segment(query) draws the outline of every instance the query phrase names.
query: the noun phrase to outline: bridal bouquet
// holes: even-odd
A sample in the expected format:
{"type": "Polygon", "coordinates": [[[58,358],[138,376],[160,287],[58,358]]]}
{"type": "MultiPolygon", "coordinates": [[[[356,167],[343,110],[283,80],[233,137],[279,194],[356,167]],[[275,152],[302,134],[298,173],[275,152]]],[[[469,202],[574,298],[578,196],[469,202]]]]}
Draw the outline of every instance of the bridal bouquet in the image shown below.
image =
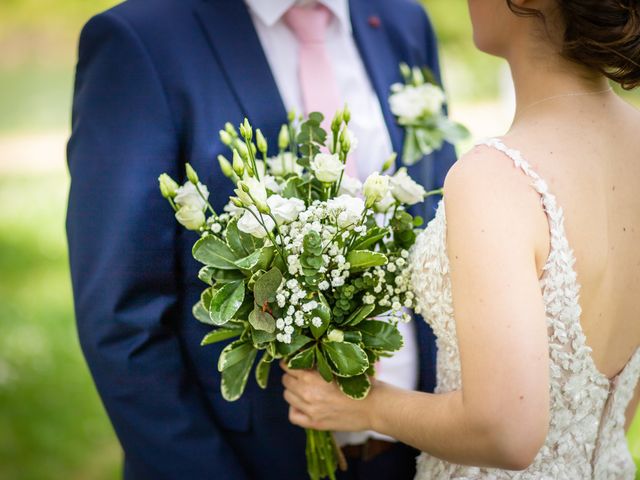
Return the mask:
{"type": "Polygon", "coordinates": [[[402,160],[407,165],[415,164],[426,155],[442,148],[445,141],[454,144],[466,138],[470,135],[469,131],[462,125],[449,119],[443,109],[446,99],[444,91],[437,83],[432,73],[428,68],[410,67],[404,63],[399,66],[405,82],[392,85],[388,104],[398,123],[405,128],[405,137],[402,160]]]}
{"type": "MultiPolygon", "coordinates": [[[[235,186],[235,194],[221,213],[214,211],[208,201],[208,190],[188,163],[186,167],[188,181],[181,187],[165,173],[159,179],[161,192],[173,208],[178,222],[201,235],[193,247],[193,256],[203,265],[198,276],[205,285],[199,302],[192,308],[196,319],[213,327],[201,345],[232,339],[218,359],[223,397],[231,402],[241,396],[258,354],[255,377],[259,387],[266,388],[271,363],[282,359],[293,369],[317,369],[327,382],[336,381],[344,394],[358,400],[367,396],[377,360],[402,348],[402,338],[395,324],[408,318],[407,310],[415,305],[406,266],[408,254],[422,220],[409,214],[405,207],[422,201],[429,193],[411,179],[403,167],[392,176],[385,175],[396,157],[390,158],[380,173],[374,173],[362,184],[344,173],[346,161],[356,142],[348,128],[350,113],[346,108],[335,115],[329,133],[321,128],[322,114],[312,113],[304,122],[290,114],[288,125],[283,125],[278,140],[278,155],[268,158],[268,145],[260,130],[254,130],[246,119],[238,131],[228,123],[219,136],[232,152],[231,162],[221,155],[218,159],[222,172],[235,186]]],[[[330,432],[307,430],[307,451],[308,472],[311,479],[334,478],[336,469],[344,461],[330,432]]]]}

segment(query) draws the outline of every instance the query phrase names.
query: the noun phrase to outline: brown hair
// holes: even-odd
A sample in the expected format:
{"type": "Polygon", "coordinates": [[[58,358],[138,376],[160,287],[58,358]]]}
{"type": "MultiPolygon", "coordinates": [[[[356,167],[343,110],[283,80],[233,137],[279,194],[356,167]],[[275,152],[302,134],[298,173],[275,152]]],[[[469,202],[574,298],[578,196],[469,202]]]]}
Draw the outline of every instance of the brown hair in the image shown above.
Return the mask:
{"type": "MultiPolygon", "coordinates": [[[[600,72],[626,89],[630,89],[640,86],[640,0],[556,0],[557,6],[566,27],[561,52],[564,57],[600,72]]],[[[506,0],[510,9],[518,15],[545,18],[539,10],[515,5],[512,0],[506,0]]]]}

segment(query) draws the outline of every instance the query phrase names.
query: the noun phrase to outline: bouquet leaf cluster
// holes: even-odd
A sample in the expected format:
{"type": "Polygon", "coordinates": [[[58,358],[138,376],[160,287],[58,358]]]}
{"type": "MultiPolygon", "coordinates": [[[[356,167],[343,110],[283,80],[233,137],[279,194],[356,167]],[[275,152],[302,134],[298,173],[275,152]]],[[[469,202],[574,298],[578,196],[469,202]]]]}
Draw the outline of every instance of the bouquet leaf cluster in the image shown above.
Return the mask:
{"type": "MultiPolygon", "coordinates": [[[[241,397],[253,368],[257,385],[266,389],[272,363],[283,360],[293,369],[317,369],[327,382],[336,381],[342,391],[351,398],[362,399],[368,394],[378,360],[399,350],[404,343],[396,323],[410,319],[407,310],[415,306],[407,266],[408,251],[423,220],[410,214],[406,208],[437,192],[427,192],[401,168],[392,175],[385,174],[394,164],[395,156],[363,183],[346,175],[345,166],[357,143],[349,129],[350,113],[346,107],[334,116],[329,132],[322,129],[323,115],[314,112],[304,119],[291,115],[279,134],[274,156],[270,156],[266,138],[246,120],[237,129],[228,123],[219,135],[230,150],[230,158],[218,156],[221,172],[235,185],[235,194],[222,211],[216,212],[208,202],[209,193],[192,167],[187,164],[186,181],[181,187],[165,173],[159,177],[161,192],[174,210],[177,221],[200,235],[193,247],[193,257],[203,265],[198,276],[203,283],[201,298],[193,308],[194,317],[212,328],[201,342],[203,346],[229,340],[218,359],[223,397],[231,402],[241,397]]],[[[341,456],[330,432],[307,431],[307,457],[310,478],[333,478],[341,456]]]]}
{"type": "Polygon", "coordinates": [[[444,112],[446,97],[444,91],[438,84],[433,74],[428,68],[410,67],[405,64],[400,64],[400,70],[405,82],[392,85],[391,89],[392,93],[389,99],[391,111],[396,117],[399,124],[405,128],[405,140],[403,148],[403,162],[407,165],[414,165],[426,155],[442,148],[445,141],[454,144],[469,137],[470,133],[462,124],[450,120],[444,112]]]}

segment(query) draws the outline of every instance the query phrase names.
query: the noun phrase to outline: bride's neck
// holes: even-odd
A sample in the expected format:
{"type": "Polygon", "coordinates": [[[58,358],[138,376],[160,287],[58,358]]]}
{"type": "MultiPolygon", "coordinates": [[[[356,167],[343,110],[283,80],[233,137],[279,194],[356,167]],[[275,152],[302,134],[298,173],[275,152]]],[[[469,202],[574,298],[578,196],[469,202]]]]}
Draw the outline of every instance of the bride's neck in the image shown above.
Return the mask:
{"type": "Polygon", "coordinates": [[[514,119],[514,126],[521,122],[525,115],[530,113],[530,108],[535,105],[537,113],[543,113],[547,111],[556,111],[564,99],[577,98],[576,94],[590,94],[578,97],[584,99],[597,97],[608,89],[608,83],[605,77],[564,59],[554,52],[539,52],[529,55],[515,55],[507,59],[510,66],[514,82],[516,98],[516,111],[514,119]]]}

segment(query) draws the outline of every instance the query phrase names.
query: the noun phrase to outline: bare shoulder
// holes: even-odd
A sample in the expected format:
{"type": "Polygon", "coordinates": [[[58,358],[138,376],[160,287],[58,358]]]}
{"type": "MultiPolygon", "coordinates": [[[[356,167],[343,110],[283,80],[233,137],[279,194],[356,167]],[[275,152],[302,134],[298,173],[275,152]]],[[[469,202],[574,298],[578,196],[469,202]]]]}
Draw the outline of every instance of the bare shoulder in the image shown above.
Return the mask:
{"type": "Polygon", "coordinates": [[[460,158],[452,168],[445,181],[444,194],[447,217],[450,229],[464,233],[470,228],[478,228],[483,230],[487,228],[510,229],[515,235],[517,231],[525,237],[537,238],[540,228],[546,229],[546,218],[540,202],[540,196],[531,185],[531,179],[504,153],[488,146],[479,145],[460,158]]]}

